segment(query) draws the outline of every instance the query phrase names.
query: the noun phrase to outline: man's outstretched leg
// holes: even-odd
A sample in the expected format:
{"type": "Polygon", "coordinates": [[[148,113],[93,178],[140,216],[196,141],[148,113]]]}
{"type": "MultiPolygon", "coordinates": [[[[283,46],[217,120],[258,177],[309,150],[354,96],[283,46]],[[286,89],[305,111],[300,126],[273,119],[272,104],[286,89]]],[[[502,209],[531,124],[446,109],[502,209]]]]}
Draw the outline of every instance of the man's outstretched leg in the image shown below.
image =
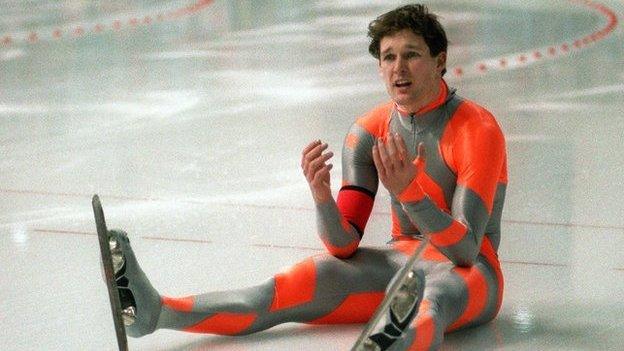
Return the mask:
{"type": "Polygon", "coordinates": [[[125,233],[111,230],[113,253],[117,258],[117,279],[125,317],[128,323],[128,335],[141,336],[152,332],[156,329],[163,328],[192,332],[231,335],[247,334],[266,329],[283,322],[295,322],[319,324],[361,323],[368,320],[383,298],[386,286],[396,271],[405,261],[404,256],[391,250],[361,248],[349,259],[343,260],[324,254],[313,256],[297,264],[254,287],[179,298],[160,296],[150,283],[138,264],[125,233]]]}

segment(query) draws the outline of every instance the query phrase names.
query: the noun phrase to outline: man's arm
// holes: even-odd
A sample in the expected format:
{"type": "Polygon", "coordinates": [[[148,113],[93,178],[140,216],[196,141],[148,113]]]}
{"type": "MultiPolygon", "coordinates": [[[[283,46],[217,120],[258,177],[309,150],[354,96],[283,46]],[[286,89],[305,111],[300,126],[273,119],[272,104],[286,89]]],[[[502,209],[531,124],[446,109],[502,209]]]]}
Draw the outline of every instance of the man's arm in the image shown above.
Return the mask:
{"type": "Polygon", "coordinates": [[[330,176],[331,164],[325,164],[332,156],[331,152],[324,153],[328,145],[317,141],[310,144],[304,149],[302,157],[302,166],[310,187],[316,206],[318,233],[329,253],[337,257],[344,258],[350,257],[356,250],[362,237],[365,226],[371,213],[378,180],[370,152],[370,148],[373,138],[360,126],[354,124],[345,140],[342,156],[343,174],[343,185],[338,195],[338,200],[334,202],[330,187],[330,176]]]}
{"type": "Polygon", "coordinates": [[[466,136],[461,147],[457,152],[461,154],[456,161],[458,168],[458,178],[450,215],[436,206],[423,191],[417,180],[417,173],[424,172],[425,156],[424,145],[419,145],[418,156],[412,165],[405,157],[405,145],[399,136],[389,136],[386,143],[381,142],[373,148],[373,156],[380,169],[380,179],[397,197],[413,223],[423,232],[431,234],[431,243],[435,246],[455,264],[459,266],[469,266],[473,264],[479,252],[485,229],[492,210],[494,195],[498,186],[498,177],[503,166],[505,157],[504,137],[498,128],[481,128],[476,135],[466,136]]]}

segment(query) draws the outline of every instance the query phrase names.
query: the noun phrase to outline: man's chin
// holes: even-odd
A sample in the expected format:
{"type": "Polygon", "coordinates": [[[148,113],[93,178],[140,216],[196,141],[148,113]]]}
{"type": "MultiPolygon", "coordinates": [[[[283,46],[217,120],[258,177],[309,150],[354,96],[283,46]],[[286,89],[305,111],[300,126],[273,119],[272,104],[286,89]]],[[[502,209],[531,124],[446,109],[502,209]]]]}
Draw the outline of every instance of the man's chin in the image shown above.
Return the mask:
{"type": "Polygon", "coordinates": [[[407,110],[409,109],[409,108],[412,104],[412,100],[408,98],[399,96],[395,96],[393,99],[394,102],[401,107],[407,110]]]}

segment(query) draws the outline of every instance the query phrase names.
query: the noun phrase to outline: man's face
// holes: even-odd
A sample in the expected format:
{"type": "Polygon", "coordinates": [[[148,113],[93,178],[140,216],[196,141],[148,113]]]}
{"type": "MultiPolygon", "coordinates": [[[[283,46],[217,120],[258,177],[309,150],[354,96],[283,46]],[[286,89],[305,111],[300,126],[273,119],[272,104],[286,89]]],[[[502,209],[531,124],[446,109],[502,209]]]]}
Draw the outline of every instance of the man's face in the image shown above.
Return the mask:
{"type": "Polygon", "coordinates": [[[446,53],[442,52],[433,58],[422,36],[414,34],[411,30],[406,29],[389,36],[383,37],[380,42],[380,56],[379,69],[389,95],[400,107],[410,112],[415,112],[436,98],[439,91],[439,81],[446,62],[446,53]]]}

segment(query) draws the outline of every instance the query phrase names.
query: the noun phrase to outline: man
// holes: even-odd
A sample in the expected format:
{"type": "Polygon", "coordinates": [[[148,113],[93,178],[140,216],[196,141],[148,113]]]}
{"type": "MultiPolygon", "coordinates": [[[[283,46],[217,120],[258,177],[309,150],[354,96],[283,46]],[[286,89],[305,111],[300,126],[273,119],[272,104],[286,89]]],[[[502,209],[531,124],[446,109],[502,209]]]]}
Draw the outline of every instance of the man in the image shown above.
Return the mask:
{"type": "Polygon", "coordinates": [[[370,53],[378,60],[379,70],[391,100],[356,120],[345,139],[342,155],[343,183],[336,202],[332,197],[329,180],[332,165],[327,163],[333,155],[322,141],[311,142],[303,151],[301,164],[315,202],[319,235],[330,254],[311,257],[257,286],[245,289],[180,298],[160,297],[141,270],[123,232],[111,230],[111,245],[128,334],[141,336],[163,328],[205,333],[236,335],[252,333],[286,322],[321,324],[366,322],[377,308],[392,277],[421,243],[425,232],[431,238],[414,270],[414,283],[406,294],[412,299],[395,313],[402,317],[398,320],[390,318],[371,338],[380,350],[426,350],[439,348],[445,332],[484,323],[496,317],[502,301],[503,279],[496,251],[500,241],[500,222],[507,179],[504,137],[493,116],[485,109],[456,95],[443,81],[446,63],[447,38],[435,16],[420,4],[401,7],[380,16],[369,25],[370,53]],[[391,194],[392,220],[392,239],[387,249],[358,248],[372,209],[379,180],[391,194]]]}

